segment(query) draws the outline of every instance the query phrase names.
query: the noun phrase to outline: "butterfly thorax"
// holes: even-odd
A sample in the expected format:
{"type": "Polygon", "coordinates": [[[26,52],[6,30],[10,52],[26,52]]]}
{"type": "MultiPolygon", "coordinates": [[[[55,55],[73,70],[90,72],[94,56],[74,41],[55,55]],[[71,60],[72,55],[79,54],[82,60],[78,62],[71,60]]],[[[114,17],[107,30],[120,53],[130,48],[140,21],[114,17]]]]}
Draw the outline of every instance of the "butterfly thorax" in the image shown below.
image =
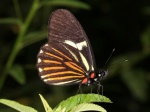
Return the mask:
{"type": "Polygon", "coordinates": [[[81,84],[88,85],[86,86],[95,85],[99,85],[101,80],[105,78],[105,76],[106,78],[108,74],[108,70],[96,70],[98,71],[93,72],[95,71],[90,72],[89,75],[82,80],[81,84]]]}

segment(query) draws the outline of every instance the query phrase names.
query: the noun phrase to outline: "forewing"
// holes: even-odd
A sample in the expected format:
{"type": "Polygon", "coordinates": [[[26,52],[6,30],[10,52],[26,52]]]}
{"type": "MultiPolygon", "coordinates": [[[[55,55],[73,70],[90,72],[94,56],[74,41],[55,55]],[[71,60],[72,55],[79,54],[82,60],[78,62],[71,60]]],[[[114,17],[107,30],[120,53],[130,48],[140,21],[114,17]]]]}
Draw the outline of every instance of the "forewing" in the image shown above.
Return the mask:
{"type": "Polygon", "coordinates": [[[50,42],[54,40],[59,42],[57,43],[60,43],[65,44],[70,46],[70,48],[71,50],[71,47],[77,49],[78,52],[75,52],[75,54],[79,54],[81,59],[80,66],[84,69],[87,74],[87,76],[90,71],[94,71],[94,68],[96,68],[95,63],[95,59],[93,55],[92,49],[89,41],[82,27],[78,21],[74,16],[74,15],[67,10],[61,9],[59,9],[52,13],[52,14],[49,21],[49,28],[48,41],[50,42]]]}

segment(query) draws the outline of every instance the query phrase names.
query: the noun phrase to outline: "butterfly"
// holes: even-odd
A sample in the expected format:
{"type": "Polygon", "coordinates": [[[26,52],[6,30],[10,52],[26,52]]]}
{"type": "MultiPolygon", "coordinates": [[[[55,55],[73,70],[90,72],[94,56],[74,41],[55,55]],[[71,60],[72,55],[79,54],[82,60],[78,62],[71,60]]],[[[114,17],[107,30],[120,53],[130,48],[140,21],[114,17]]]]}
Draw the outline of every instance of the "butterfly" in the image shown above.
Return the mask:
{"type": "Polygon", "coordinates": [[[89,85],[97,85],[101,86],[100,81],[108,74],[108,70],[97,70],[95,61],[91,46],[86,34],[78,21],[74,16],[72,13],[65,9],[58,9],[52,13],[49,20],[48,25],[48,42],[41,47],[39,52],[37,56],[37,65],[40,77],[46,83],[50,85],[71,85],[75,84],[91,86],[89,85]]]}

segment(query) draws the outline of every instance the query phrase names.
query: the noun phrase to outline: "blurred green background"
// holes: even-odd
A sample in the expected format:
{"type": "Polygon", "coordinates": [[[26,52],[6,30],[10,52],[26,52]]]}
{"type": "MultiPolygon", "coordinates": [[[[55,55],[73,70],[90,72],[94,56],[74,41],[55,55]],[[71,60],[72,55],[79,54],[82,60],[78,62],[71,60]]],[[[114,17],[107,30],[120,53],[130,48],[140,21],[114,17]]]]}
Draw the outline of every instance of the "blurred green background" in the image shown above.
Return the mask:
{"type": "MultiPolygon", "coordinates": [[[[4,98],[14,100],[23,104],[31,106],[40,111],[44,111],[43,106],[38,95],[39,93],[42,94],[52,107],[54,107],[61,101],[77,93],[78,89],[78,85],[72,86],[51,86],[47,85],[39,78],[36,66],[37,56],[40,46],[47,42],[47,26],[49,17],[52,11],[59,8],[63,8],[67,9],[73,13],[79,21],[87,34],[92,45],[98,69],[103,67],[113,48],[116,49],[106,67],[109,71],[109,75],[102,83],[104,87],[104,95],[112,100],[113,104],[100,104],[107,110],[113,112],[119,111],[124,112],[150,112],[150,46],[150,1],[148,0],[139,1],[135,0],[84,0],[18,0],[1,0],[0,5],[0,98],[4,98]],[[123,62],[126,58],[129,62],[123,62]]],[[[0,112],[17,112],[7,107],[0,104],[0,112]]],[[[82,86],[83,93],[90,93],[90,87],[89,87],[82,86]]],[[[97,89],[95,86],[94,90],[95,94],[97,89]]]]}

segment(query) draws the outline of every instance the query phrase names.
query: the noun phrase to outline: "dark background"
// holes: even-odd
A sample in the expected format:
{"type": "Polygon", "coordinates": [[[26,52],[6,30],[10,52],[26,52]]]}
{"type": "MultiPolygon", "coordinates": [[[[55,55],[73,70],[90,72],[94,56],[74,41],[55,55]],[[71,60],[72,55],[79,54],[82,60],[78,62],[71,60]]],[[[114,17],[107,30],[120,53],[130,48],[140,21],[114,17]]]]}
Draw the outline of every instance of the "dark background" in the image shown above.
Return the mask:
{"type": "MultiPolygon", "coordinates": [[[[16,40],[21,37],[17,36],[21,33],[21,24],[19,22],[25,23],[27,17],[32,8],[31,8],[36,0],[23,0],[25,1],[17,0],[8,1],[2,0],[0,4],[0,84],[0,98],[4,98],[14,100],[23,104],[31,106],[40,111],[44,111],[43,106],[38,95],[39,93],[43,95],[45,99],[49,102],[50,106],[54,107],[63,100],[77,93],[78,89],[78,85],[72,86],[51,86],[47,85],[39,78],[36,66],[37,56],[40,46],[47,42],[47,25],[49,17],[52,11],[59,8],[65,8],[72,12],[79,21],[83,27],[88,36],[92,46],[98,68],[103,68],[113,48],[116,49],[105,68],[109,69],[109,75],[102,83],[104,87],[104,95],[111,99],[113,103],[111,104],[101,104],[105,109],[112,112],[120,111],[123,112],[150,112],[150,99],[149,95],[150,93],[149,89],[150,83],[150,0],[145,0],[141,1],[133,0],[85,0],[80,1],[74,0],[64,0],[65,4],[61,0],[57,0],[57,4],[52,2],[56,0],[43,0],[46,3],[38,9],[31,19],[25,33],[22,37],[22,40],[18,46],[16,40]],[[15,55],[13,61],[8,70],[7,68],[7,64],[12,55],[11,54],[15,55]],[[16,44],[18,50],[17,54],[13,49],[16,44]],[[127,62],[123,61],[127,59],[127,62]]],[[[12,109],[0,104],[0,112],[13,112],[12,109]]],[[[90,93],[90,88],[82,86],[82,88],[84,93],[90,93]]],[[[38,3],[42,4],[42,0],[38,3]]],[[[97,90],[95,86],[94,90],[97,90]]]]}

